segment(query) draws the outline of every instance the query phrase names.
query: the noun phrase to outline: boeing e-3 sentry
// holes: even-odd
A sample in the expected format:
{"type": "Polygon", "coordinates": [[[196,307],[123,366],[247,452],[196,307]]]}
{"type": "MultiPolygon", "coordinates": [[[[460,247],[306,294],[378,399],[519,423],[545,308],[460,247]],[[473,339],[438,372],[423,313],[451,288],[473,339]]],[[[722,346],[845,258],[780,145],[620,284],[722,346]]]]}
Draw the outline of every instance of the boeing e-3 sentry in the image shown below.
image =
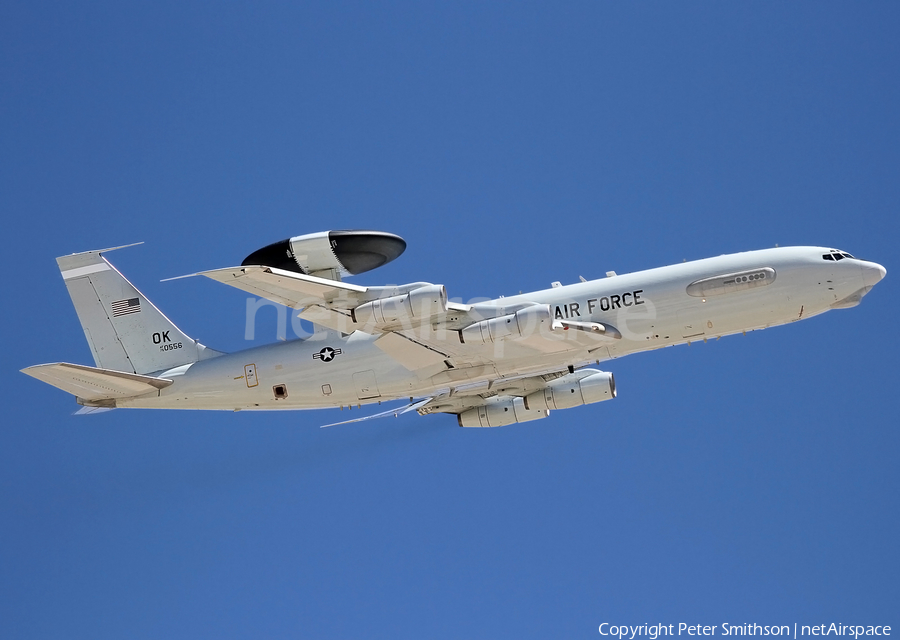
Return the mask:
{"type": "Polygon", "coordinates": [[[238,266],[195,273],[294,309],[316,329],[309,338],[266,345],[228,354],[210,349],[183,333],[112,266],[99,249],[56,259],[93,355],[95,366],[60,363],[31,366],[22,372],[75,395],[84,412],[114,408],[230,410],[340,409],[402,399],[409,403],[362,419],[408,412],[454,414],[462,427],[495,427],[545,418],[551,411],[604,401],[617,396],[613,374],[590,367],[633,353],[771,327],[809,318],[830,310],[854,307],[886,274],[885,268],[837,249],[802,246],[751,251],[603,278],[471,304],[450,302],[445,287],[420,281],[400,286],[362,286],[342,281],[344,277],[369,271],[397,258],[407,247],[403,238],[382,231],[327,231],[293,237],[255,251],[238,266]]]}

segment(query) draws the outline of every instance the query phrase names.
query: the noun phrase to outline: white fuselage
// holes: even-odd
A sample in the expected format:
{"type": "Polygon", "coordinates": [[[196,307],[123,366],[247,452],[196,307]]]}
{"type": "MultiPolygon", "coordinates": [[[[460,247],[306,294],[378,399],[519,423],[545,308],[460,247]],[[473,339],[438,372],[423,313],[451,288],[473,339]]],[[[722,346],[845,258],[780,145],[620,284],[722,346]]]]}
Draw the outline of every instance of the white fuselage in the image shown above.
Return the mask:
{"type": "Polygon", "coordinates": [[[672,345],[769,327],[808,318],[833,308],[853,306],[886,272],[877,264],[856,259],[824,260],[830,249],[817,247],[787,247],[732,254],[498,299],[487,304],[499,308],[515,308],[526,303],[549,304],[557,319],[578,322],[597,322],[617,328],[621,339],[577,330],[557,331],[543,338],[542,351],[515,339],[488,345],[461,344],[458,332],[437,326],[426,327],[423,342],[443,347],[454,368],[436,373],[408,370],[374,344],[378,336],[358,331],[348,335],[326,330],[305,339],[254,348],[157,373],[175,383],[156,394],[118,401],[119,407],[243,410],[276,410],[355,406],[396,399],[430,395],[449,388],[511,377],[544,374],[672,345]]]}

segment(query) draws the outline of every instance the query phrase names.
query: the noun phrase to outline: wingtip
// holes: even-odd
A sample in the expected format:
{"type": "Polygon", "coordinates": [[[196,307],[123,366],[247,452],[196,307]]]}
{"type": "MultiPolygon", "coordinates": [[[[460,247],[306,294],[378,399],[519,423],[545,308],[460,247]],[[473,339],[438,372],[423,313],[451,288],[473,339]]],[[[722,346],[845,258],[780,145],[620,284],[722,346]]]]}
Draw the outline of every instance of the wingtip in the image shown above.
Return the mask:
{"type": "Polygon", "coordinates": [[[160,282],[167,282],[182,279],[198,276],[203,274],[199,273],[194,273],[177,276],[163,279],[160,280],[160,282]]]}
{"type": "Polygon", "coordinates": [[[114,410],[116,407],[103,407],[83,406],[71,415],[92,415],[105,412],[114,410]]]}
{"type": "Polygon", "coordinates": [[[417,409],[431,401],[433,397],[429,397],[416,400],[404,406],[396,407],[383,412],[345,421],[320,426],[324,428],[365,421],[373,419],[390,417],[392,416],[396,418],[405,413],[417,409]]]}

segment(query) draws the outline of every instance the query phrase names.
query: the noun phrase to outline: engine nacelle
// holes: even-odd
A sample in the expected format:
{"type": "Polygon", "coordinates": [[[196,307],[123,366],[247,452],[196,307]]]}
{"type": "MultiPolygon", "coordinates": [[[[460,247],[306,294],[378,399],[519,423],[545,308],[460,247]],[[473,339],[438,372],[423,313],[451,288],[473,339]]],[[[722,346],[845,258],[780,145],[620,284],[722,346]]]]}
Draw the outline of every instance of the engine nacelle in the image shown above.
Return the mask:
{"type": "Polygon", "coordinates": [[[466,410],[458,415],[458,423],[460,427],[495,427],[504,426],[515,423],[520,423],[549,417],[549,410],[529,410],[525,405],[522,397],[502,396],[490,398],[484,405],[466,410]]]}
{"type": "Polygon", "coordinates": [[[616,397],[616,390],[614,378],[612,373],[588,369],[551,381],[543,390],[530,394],[524,398],[524,405],[526,409],[537,410],[564,409],[608,400],[616,397]]]}
{"type": "Polygon", "coordinates": [[[355,323],[367,324],[372,323],[383,325],[432,317],[447,310],[447,294],[444,285],[429,285],[412,290],[408,293],[374,300],[363,304],[352,310],[351,317],[355,323]]]}
{"type": "Polygon", "coordinates": [[[520,310],[515,313],[477,322],[459,331],[460,342],[466,344],[488,344],[503,340],[526,337],[551,330],[553,320],[549,305],[533,305],[520,310]]]}
{"type": "Polygon", "coordinates": [[[365,272],[381,266],[397,258],[406,249],[406,242],[397,235],[378,231],[356,230],[322,232],[297,236],[271,244],[252,253],[242,262],[242,266],[260,265],[332,279],[340,279],[340,275],[353,275],[365,272]]]}

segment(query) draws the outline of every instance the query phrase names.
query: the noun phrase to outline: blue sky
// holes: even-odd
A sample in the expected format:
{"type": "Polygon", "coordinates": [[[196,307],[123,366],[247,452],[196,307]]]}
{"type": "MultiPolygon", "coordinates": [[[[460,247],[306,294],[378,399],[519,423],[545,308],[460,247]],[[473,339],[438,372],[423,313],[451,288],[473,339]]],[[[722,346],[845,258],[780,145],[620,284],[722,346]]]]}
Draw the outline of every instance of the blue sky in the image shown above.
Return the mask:
{"type": "MultiPolygon", "coordinates": [[[[0,430],[0,636],[7,638],[594,638],[601,623],[900,624],[898,426],[897,252],[900,198],[900,8],[894,3],[151,3],[7,3],[0,5],[0,201],[5,230],[3,424],[0,430]],[[449,416],[396,419],[320,431],[337,413],[234,414],[121,411],[75,418],[72,398],[17,372],[32,363],[92,360],[53,258],[57,255],[139,241],[147,244],[110,255],[111,260],[185,331],[216,349],[244,349],[245,296],[209,281],[159,279],[237,263],[252,250],[285,237],[334,228],[373,228],[399,233],[410,245],[399,261],[353,280],[366,285],[425,280],[445,284],[452,297],[494,296],[735,251],[794,244],[835,246],[886,265],[889,275],[857,308],[714,343],[677,347],[609,362],[620,388],[617,401],[555,413],[547,420],[492,430],[461,430],[449,416]]],[[[257,343],[275,340],[274,314],[261,312],[257,343]]]]}

